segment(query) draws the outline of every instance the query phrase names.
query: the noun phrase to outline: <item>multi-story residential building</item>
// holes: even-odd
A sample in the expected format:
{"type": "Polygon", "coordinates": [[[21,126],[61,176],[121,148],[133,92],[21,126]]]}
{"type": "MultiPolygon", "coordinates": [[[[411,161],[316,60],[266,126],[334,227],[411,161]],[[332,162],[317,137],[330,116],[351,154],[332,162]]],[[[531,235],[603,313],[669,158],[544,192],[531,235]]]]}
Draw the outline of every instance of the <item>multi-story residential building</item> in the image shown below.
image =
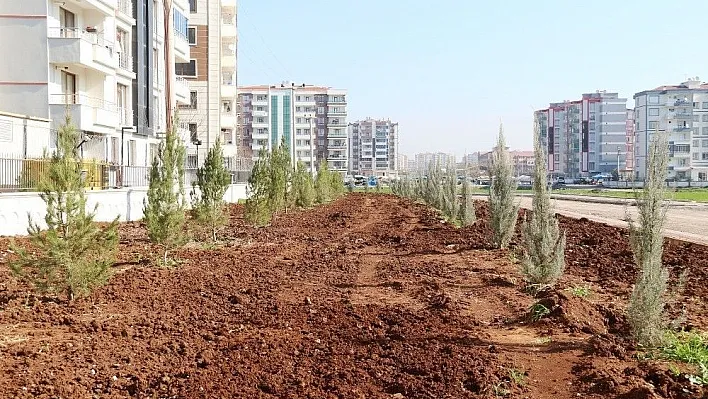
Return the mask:
{"type": "Polygon", "coordinates": [[[237,15],[236,0],[189,0],[190,14],[187,36],[191,57],[189,62],[177,64],[175,69],[180,78],[189,81],[189,102],[179,107],[180,126],[189,132],[187,143],[187,164],[195,167],[205,159],[206,152],[220,139],[226,160],[236,157],[236,99],[237,15]]]}
{"type": "Polygon", "coordinates": [[[415,155],[415,163],[418,170],[425,173],[430,165],[438,165],[444,168],[450,165],[455,165],[455,155],[441,152],[435,153],[419,153],[415,155]]]}
{"type": "MultiPolygon", "coordinates": [[[[534,172],[535,160],[533,151],[514,150],[509,152],[509,155],[512,162],[513,176],[532,175],[534,172]]],[[[481,152],[476,154],[476,164],[481,172],[488,173],[492,158],[493,151],[486,152],[481,152]]]]}
{"type": "MultiPolygon", "coordinates": [[[[165,97],[165,32],[170,35],[171,64],[176,60],[182,62],[189,61],[189,47],[187,43],[187,0],[172,0],[173,21],[164,21],[163,1],[159,0],[86,0],[78,1],[25,0],[0,2],[0,47],[6,53],[20,56],[0,58],[0,109],[8,112],[50,119],[55,130],[69,114],[83,137],[80,146],[82,157],[127,165],[148,165],[156,146],[157,135],[165,130],[167,109],[173,108],[175,103],[188,100],[189,90],[184,81],[172,81],[172,97],[167,104],[165,97]]],[[[55,138],[47,141],[47,148],[53,149],[55,138]]]]}
{"type": "Polygon", "coordinates": [[[670,159],[669,164],[669,179],[703,181],[708,180],[708,83],[702,83],[697,77],[677,85],[666,85],[634,94],[635,108],[635,178],[641,180],[645,178],[647,167],[647,155],[652,133],[659,131],[668,133],[670,159]]]}
{"type": "Polygon", "coordinates": [[[370,176],[383,176],[396,177],[398,173],[398,124],[389,120],[379,120],[368,118],[367,119],[354,122],[349,125],[350,154],[351,174],[370,176]]]}
{"type": "Polygon", "coordinates": [[[397,169],[399,173],[406,172],[408,171],[409,160],[407,155],[399,153],[397,159],[398,157],[397,165],[397,169]]]}
{"type": "Polygon", "coordinates": [[[635,124],[634,109],[627,109],[626,134],[626,146],[625,150],[626,152],[625,177],[633,176],[634,172],[635,156],[634,157],[635,152],[634,148],[635,144],[635,124]]]}
{"type": "Polygon", "coordinates": [[[573,178],[587,177],[597,173],[609,173],[618,168],[617,158],[620,157],[619,171],[625,170],[626,152],[626,99],[619,97],[617,93],[609,93],[605,91],[598,91],[594,93],[583,94],[581,100],[550,103],[549,108],[537,111],[533,114],[539,123],[542,143],[548,152],[548,171],[553,174],[573,178]]]}
{"type": "Polygon", "coordinates": [[[345,175],[348,170],[347,111],[346,90],[286,82],[276,85],[266,85],[239,87],[237,106],[239,135],[241,148],[240,153],[255,159],[262,148],[269,150],[278,145],[282,138],[289,145],[293,162],[301,161],[309,168],[317,166],[321,160],[327,160],[329,168],[345,175]]]}

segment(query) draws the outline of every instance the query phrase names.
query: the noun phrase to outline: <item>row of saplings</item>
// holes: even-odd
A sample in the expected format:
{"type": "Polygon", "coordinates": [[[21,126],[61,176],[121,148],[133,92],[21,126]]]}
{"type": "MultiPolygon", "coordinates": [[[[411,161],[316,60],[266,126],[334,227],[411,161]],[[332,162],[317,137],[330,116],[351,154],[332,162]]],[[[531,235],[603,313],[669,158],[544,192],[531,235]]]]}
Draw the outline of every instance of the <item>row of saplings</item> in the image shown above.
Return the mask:
{"type": "MultiPolygon", "coordinates": [[[[688,374],[688,378],[692,383],[708,384],[708,339],[699,333],[678,333],[670,328],[664,309],[667,297],[676,297],[677,292],[667,293],[668,271],[662,264],[663,237],[662,232],[666,211],[664,183],[668,168],[668,144],[664,135],[655,134],[650,149],[648,160],[647,176],[643,190],[636,193],[639,220],[630,221],[630,242],[638,270],[638,276],[631,295],[627,312],[627,319],[632,329],[634,337],[642,347],[652,349],[661,348],[669,358],[697,364],[699,374],[688,374]]],[[[545,167],[547,163],[546,153],[538,139],[540,135],[536,123],[534,148],[535,158],[532,213],[522,221],[522,255],[520,271],[524,277],[531,292],[538,295],[554,286],[564,272],[566,237],[560,229],[551,203],[545,167]]],[[[395,194],[424,202],[440,211],[448,220],[460,225],[472,223],[475,219],[470,185],[467,178],[463,179],[461,194],[458,202],[457,178],[452,167],[444,174],[438,165],[431,165],[425,176],[414,180],[407,178],[394,183],[391,188],[395,194]]],[[[490,222],[493,232],[493,243],[500,248],[506,248],[513,237],[517,221],[519,206],[515,199],[516,183],[513,176],[511,159],[505,143],[503,132],[500,127],[497,145],[494,150],[490,166],[492,181],[489,192],[490,222]]],[[[531,318],[537,318],[550,311],[538,302],[531,309],[531,318]]],[[[685,274],[678,280],[685,281],[685,274]]]]}
{"type": "MultiPolygon", "coordinates": [[[[46,207],[44,223],[29,218],[30,249],[13,241],[10,249],[18,256],[9,264],[14,275],[33,284],[42,292],[64,293],[70,299],[87,294],[108,280],[117,254],[119,216],[109,223],[98,224],[94,220],[97,208],[89,209],[76,150],[79,134],[68,115],[57,135],[58,140],[57,151],[45,157],[49,166],[37,185],[46,207]]],[[[175,260],[167,258],[169,252],[187,243],[190,239],[217,242],[217,235],[228,221],[224,199],[224,195],[231,181],[231,173],[226,169],[220,142],[208,151],[203,166],[197,170],[197,179],[190,192],[190,210],[184,184],[185,148],[174,130],[161,142],[150,170],[148,191],[144,207],[144,220],[150,240],[164,249],[156,263],[166,266],[175,264],[175,260]],[[194,223],[187,224],[189,215],[194,223]]],[[[344,188],[338,174],[328,170],[326,163],[322,164],[315,180],[301,163],[292,171],[287,147],[283,143],[271,152],[262,150],[249,181],[250,196],[246,203],[245,219],[259,227],[266,224],[280,211],[295,207],[304,208],[333,200],[342,194],[344,188]]]]}

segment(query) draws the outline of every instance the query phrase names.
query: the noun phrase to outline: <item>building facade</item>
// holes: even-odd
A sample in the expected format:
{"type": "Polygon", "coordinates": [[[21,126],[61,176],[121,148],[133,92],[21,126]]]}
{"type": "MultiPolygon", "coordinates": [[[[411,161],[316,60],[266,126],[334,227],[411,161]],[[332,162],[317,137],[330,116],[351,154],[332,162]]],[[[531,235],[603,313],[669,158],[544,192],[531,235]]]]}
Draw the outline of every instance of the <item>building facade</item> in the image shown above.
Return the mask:
{"type": "Polygon", "coordinates": [[[419,172],[425,173],[431,165],[438,165],[444,168],[450,165],[456,165],[456,159],[454,154],[443,153],[441,152],[437,152],[435,153],[419,153],[415,155],[415,166],[419,172]]]}
{"type": "Polygon", "coordinates": [[[599,173],[610,173],[618,168],[620,172],[626,170],[626,125],[627,121],[626,100],[617,94],[604,91],[598,91],[594,93],[583,94],[581,99],[550,104],[547,109],[536,111],[534,115],[540,126],[541,141],[548,154],[547,170],[552,174],[573,178],[587,177],[599,173]]]}
{"type": "Polygon", "coordinates": [[[642,180],[646,177],[647,157],[651,136],[655,132],[664,132],[668,135],[670,160],[668,178],[679,181],[708,181],[708,85],[695,78],[677,85],[666,85],[634,94],[635,106],[634,114],[635,120],[635,132],[634,155],[636,164],[634,169],[635,179],[642,180]]]}
{"type": "Polygon", "coordinates": [[[626,148],[625,177],[630,177],[634,175],[635,155],[635,124],[634,109],[627,109],[626,134],[626,148]]]}
{"type": "Polygon", "coordinates": [[[354,122],[349,126],[350,166],[350,173],[356,175],[397,177],[399,168],[398,134],[399,124],[388,120],[379,120],[368,118],[364,120],[354,122]]]}
{"type": "Polygon", "coordinates": [[[316,168],[322,160],[326,160],[329,168],[343,175],[348,171],[347,109],[346,90],[286,82],[277,85],[247,86],[238,88],[238,98],[237,103],[239,144],[241,148],[239,154],[256,159],[261,149],[271,150],[284,139],[290,149],[292,162],[302,161],[308,169],[316,168]]]}
{"type": "MultiPolygon", "coordinates": [[[[171,63],[189,61],[189,47],[186,41],[188,0],[173,0],[170,20],[165,21],[162,0],[69,0],[58,2],[51,0],[0,1],[0,46],[6,54],[16,54],[20,56],[0,58],[0,110],[7,112],[52,120],[50,132],[55,132],[68,114],[81,134],[80,150],[83,157],[116,164],[147,166],[155,152],[158,135],[165,132],[167,107],[188,100],[189,90],[186,82],[172,79],[172,96],[167,104],[165,86],[166,72],[165,43],[170,43],[171,63]]],[[[48,149],[54,148],[56,139],[53,135],[46,144],[48,149]]]]}
{"type": "Polygon", "coordinates": [[[189,0],[189,9],[190,13],[187,39],[191,49],[189,62],[176,64],[175,70],[179,78],[189,82],[189,101],[179,107],[180,128],[189,132],[186,142],[188,166],[195,167],[202,163],[209,148],[213,147],[217,140],[221,140],[224,156],[227,162],[237,156],[236,135],[237,27],[237,0],[189,0]]]}

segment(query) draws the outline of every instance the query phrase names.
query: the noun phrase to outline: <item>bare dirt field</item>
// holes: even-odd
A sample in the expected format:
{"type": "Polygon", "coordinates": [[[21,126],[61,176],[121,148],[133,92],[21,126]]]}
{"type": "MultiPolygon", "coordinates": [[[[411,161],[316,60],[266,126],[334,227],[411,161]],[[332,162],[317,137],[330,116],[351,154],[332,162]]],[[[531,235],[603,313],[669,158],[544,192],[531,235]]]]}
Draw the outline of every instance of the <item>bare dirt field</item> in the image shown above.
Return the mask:
{"type": "MultiPolygon", "coordinates": [[[[150,266],[153,251],[142,225],[135,223],[121,225],[121,254],[114,278],[90,297],[72,302],[28,293],[28,288],[11,278],[5,262],[11,258],[7,239],[0,239],[0,398],[463,398],[494,397],[523,398],[708,398],[708,392],[669,371],[667,363],[639,359],[629,337],[624,312],[635,272],[626,230],[583,219],[560,218],[567,235],[566,274],[557,288],[540,300],[552,311],[536,323],[529,318],[529,307],[537,300],[525,292],[513,251],[491,249],[486,203],[477,201],[478,223],[460,230],[442,222],[430,208],[388,195],[351,194],[331,204],[278,217],[270,227],[255,230],[243,224],[241,206],[232,207],[226,245],[214,249],[190,244],[176,254],[183,264],[171,270],[150,266]],[[592,293],[586,298],[574,297],[567,288],[588,284],[592,293]]],[[[667,239],[663,260],[674,276],[686,268],[689,272],[687,288],[670,311],[675,317],[685,307],[688,326],[708,330],[708,247],[667,239]]]]}

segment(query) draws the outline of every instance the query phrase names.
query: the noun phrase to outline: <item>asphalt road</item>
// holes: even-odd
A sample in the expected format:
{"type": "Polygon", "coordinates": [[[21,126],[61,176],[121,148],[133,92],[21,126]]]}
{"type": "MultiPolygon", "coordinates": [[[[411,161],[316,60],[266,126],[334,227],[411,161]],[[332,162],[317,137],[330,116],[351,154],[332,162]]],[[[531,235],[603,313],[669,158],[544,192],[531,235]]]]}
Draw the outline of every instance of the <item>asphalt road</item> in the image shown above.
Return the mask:
{"type": "MultiPolygon", "coordinates": [[[[669,206],[664,231],[665,236],[673,238],[705,245],[708,245],[708,205],[701,204],[693,205],[669,206]]],[[[585,218],[618,227],[627,227],[626,216],[628,210],[631,217],[636,218],[637,212],[636,207],[623,204],[598,203],[553,199],[552,202],[557,213],[576,218],[585,218]]],[[[531,209],[531,197],[519,197],[521,207],[531,209]]]]}

